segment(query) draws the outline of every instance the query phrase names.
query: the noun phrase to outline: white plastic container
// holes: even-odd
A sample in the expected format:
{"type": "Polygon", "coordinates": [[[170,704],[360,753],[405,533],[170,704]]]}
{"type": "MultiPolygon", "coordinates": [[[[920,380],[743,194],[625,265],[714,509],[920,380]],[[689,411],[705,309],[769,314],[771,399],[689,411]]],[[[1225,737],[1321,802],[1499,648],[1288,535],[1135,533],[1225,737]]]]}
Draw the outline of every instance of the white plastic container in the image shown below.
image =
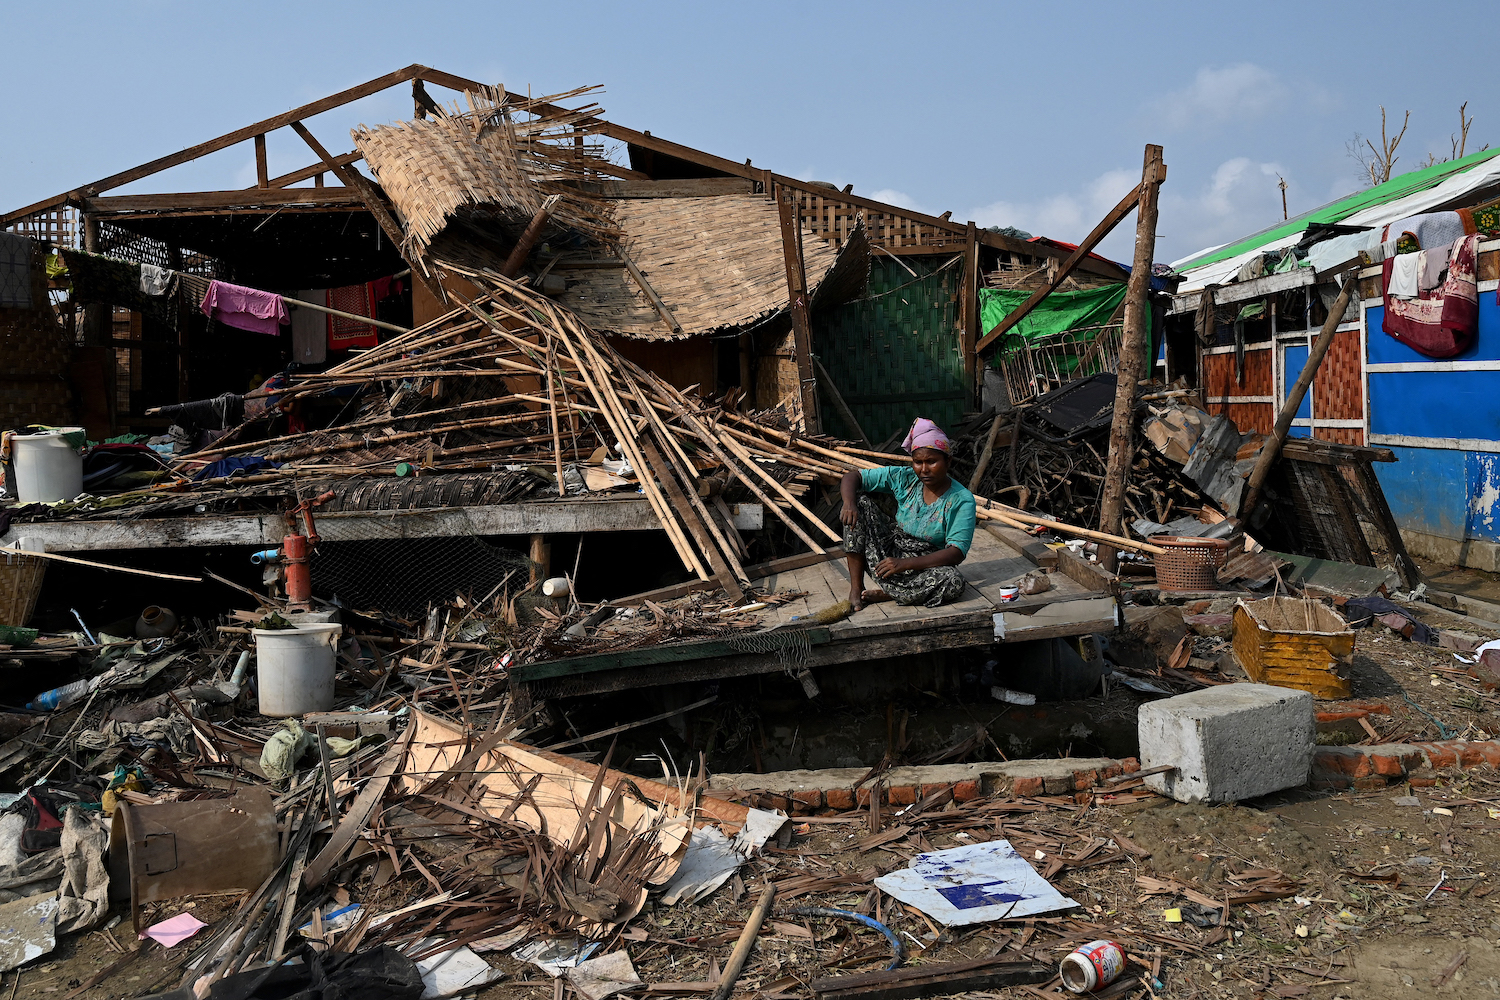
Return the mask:
{"type": "Polygon", "coordinates": [[[64,437],[65,433],[83,433],[83,427],[65,427],[34,434],[12,436],[11,441],[11,460],[18,500],[22,503],[47,502],[73,499],[83,492],[82,484],[83,470],[82,456],[64,437]]]}
{"type": "Polygon", "coordinates": [[[342,630],[339,623],[313,623],[280,630],[255,629],[259,712],[264,716],[287,717],[329,711],[334,707],[334,688],[336,649],[342,630]]]}

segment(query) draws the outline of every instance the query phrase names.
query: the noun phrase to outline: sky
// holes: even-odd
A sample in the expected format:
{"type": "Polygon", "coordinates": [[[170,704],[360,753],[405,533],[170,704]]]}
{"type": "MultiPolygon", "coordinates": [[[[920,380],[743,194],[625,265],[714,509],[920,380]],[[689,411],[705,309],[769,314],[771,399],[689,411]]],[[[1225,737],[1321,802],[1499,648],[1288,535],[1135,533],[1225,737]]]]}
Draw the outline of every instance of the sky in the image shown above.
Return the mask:
{"type": "MultiPolygon", "coordinates": [[[[1490,60],[1459,57],[1463,44],[1405,45],[1394,28],[1413,8],[1394,4],[1062,3],[662,3],[318,3],[73,2],[62,6],[0,3],[0,36],[12,40],[0,67],[0,209],[18,208],[416,62],[537,96],[602,83],[598,102],[612,121],[723,156],[927,212],[1077,242],[1139,179],[1145,144],[1162,144],[1166,163],[1155,258],[1168,262],[1271,225],[1282,217],[1280,177],[1292,216],[1360,189],[1361,169],[1345,148],[1355,133],[1379,136],[1382,104],[1395,127],[1411,112],[1395,173],[1449,154],[1464,100],[1473,119],[1467,151],[1500,141],[1500,103],[1490,60]]],[[[247,142],[112,193],[225,189],[255,184],[252,146],[247,142]]],[[[411,117],[410,89],[401,86],[307,122],[334,153],[350,149],[348,129],[411,117]]],[[[288,172],[312,162],[303,142],[285,128],[267,140],[271,173],[288,172]]],[[[1486,30],[1494,6],[1454,1],[1440,5],[1452,30],[1486,30]]],[[[1101,253],[1128,262],[1134,250],[1133,216],[1102,244],[1101,253]]],[[[459,95],[429,88],[443,102],[459,95]]]]}

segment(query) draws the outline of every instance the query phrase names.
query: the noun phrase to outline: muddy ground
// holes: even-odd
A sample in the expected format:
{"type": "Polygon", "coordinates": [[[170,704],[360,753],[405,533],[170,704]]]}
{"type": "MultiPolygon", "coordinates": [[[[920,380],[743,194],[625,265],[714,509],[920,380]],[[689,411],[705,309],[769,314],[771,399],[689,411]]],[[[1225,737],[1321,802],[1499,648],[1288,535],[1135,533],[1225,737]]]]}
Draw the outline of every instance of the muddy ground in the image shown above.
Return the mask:
{"type": "MultiPolygon", "coordinates": [[[[644,981],[659,995],[706,996],[765,880],[793,886],[822,880],[805,894],[781,893],[738,987],[743,996],[806,997],[813,978],[879,969],[890,959],[885,940],[862,926],[789,913],[810,904],[860,910],[884,920],[907,944],[910,964],[941,963],[1005,951],[1054,963],[1074,947],[1096,937],[1113,937],[1155,971],[1124,995],[1192,998],[1269,996],[1361,1000],[1434,996],[1500,997],[1500,840],[1500,773],[1482,769],[1437,773],[1437,785],[1361,792],[1300,790],[1227,807],[1192,806],[1144,795],[1112,804],[1051,799],[950,804],[906,822],[906,833],[871,844],[866,813],[821,817],[799,825],[790,843],[746,864],[739,877],[699,905],[647,908],[622,941],[644,981]],[[1005,836],[1040,868],[1104,840],[1088,863],[1052,875],[1053,883],[1081,905],[1064,916],[945,930],[869,887],[871,877],[905,865],[916,853],[1005,836]],[[1201,926],[1165,920],[1167,908],[1195,909],[1188,895],[1144,895],[1142,875],[1218,899],[1270,884],[1294,886],[1290,897],[1232,905],[1227,926],[1209,908],[1199,908],[1201,926]]],[[[1495,695],[1483,692],[1449,651],[1417,646],[1380,627],[1359,632],[1350,704],[1387,706],[1368,718],[1380,741],[1447,738],[1488,739],[1497,728],[1495,695]]],[[[69,996],[86,980],[121,959],[131,932],[128,912],[120,926],[64,939],[52,954],[0,979],[0,998],[69,996]]],[[[138,997],[179,985],[181,953],[151,945],[81,997],[138,997]]],[[[534,967],[489,953],[506,978],[476,995],[490,999],[572,995],[534,967]]],[[[187,910],[210,923],[232,910],[233,896],[147,905],[141,925],[187,910]]],[[[1433,610],[1421,615],[1432,624],[1500,638],[1500,629],[1433,610]]],[[[352,898],[391,906],[400,900],[372,887],[368,872],[346,885],[352,898]]],[[[1320,743],[1378,742],[1366,730],[1324,725],[1320,743]]],[[[1044,984],[993,991],[988,996],[1063,996],[1044,984]]],[[[1200,655],[1223,649],[1211,639],[1202,639],[1200,655]]],[[[1336,711],[1341,703],[1319,702],[1319,711],[1336,711]]],[[[992,732],[1004,746],[1003,721],[992,732]]]]}

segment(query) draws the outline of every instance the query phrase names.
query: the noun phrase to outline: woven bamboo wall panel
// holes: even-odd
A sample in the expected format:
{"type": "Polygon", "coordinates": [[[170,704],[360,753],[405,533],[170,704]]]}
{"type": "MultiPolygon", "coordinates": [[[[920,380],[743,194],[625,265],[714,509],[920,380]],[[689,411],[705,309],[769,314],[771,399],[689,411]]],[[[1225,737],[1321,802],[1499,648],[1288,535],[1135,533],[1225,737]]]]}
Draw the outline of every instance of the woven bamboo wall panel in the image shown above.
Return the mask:
{"type": "Polygon", "coordinates": [[[72,396],[66,378],[73,348],[49,300],[45,275],[45,253],[38,244],[32,255],[31,267],[32,301],[38,307],[30,309],[0,309],[0,387],[0,427],[10,428],[32,423],[69,424],[74,421],[72,396]]]}
{"type": "Polygon", "coordinates": [[[1360,446],[1365,445],[1363,428],[1338,428],[1318,427],[1312,436],[1317,439],[1345,445],[1360,446]]]}
{"type": "Polygon", "coordinates": [[[1361,419],[1364,413],[1359,330],[1337,332],[1315,377],[1313,391],[1315,416],[1321,419],[1361,419]]]}
{"type": "Polygon", "coordinates": [[[1269,434],[1274,426],[1274,410],[1270,403],[1220,404],[1210,403],[1208,407],[1210,413],[1222,413],[1228,416],[1242,433],[1252,433],[1269,434]]]}
{"type": "Polygon", "coordinates": [[[1203,356],[1204,376],[1203,382],[1204,392],[1210,396],[1273,396],[1271,352],[1267,350],[1246,350],[1245,355],[1243,385],[1235,379],[1235,358],[1233,354],[1215,354],[1203,356]]]}
{"type": "MultiPolygon", "coordinates": [[[[915,417],[924,416],[947,428],[956,423],[969,404],[958,335],[959,294],[963,273],[961,266],[942,267],[944,259],[924,255],[903,260],[924,276],[916,280],[898,261],[877,255],[871,259],[868,295],[853,302],[813,313],[814,350],[865,431],[877,442],[908,426],[915,417]]],[[[837,416],[830,413],[827,423],[837,432],[837,416]]]]}

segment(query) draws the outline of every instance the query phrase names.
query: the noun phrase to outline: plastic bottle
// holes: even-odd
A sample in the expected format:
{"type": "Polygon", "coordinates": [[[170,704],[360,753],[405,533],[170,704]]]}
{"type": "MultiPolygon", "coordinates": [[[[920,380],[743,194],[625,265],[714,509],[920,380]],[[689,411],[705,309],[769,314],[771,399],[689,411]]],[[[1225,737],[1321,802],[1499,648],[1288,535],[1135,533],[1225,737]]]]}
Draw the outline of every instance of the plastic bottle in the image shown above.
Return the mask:
{"type": "Polygon", "coordinates": [[[51,710],[67,706],[89,692],[90,679],[86,678],[48,691],[36,696],[26,707],[34,711],[51,710]]]}
{"type": "Polygon", "coordinates": [[[1119,977],[1126,967],[1126,957],[1123,947],[1117,943],[1106,940],[1096,940],[1078,948],[1063,959],[1059,969],[1064,987],[1074,993],[1091,992],[1109,984],[1119,977]]]}

